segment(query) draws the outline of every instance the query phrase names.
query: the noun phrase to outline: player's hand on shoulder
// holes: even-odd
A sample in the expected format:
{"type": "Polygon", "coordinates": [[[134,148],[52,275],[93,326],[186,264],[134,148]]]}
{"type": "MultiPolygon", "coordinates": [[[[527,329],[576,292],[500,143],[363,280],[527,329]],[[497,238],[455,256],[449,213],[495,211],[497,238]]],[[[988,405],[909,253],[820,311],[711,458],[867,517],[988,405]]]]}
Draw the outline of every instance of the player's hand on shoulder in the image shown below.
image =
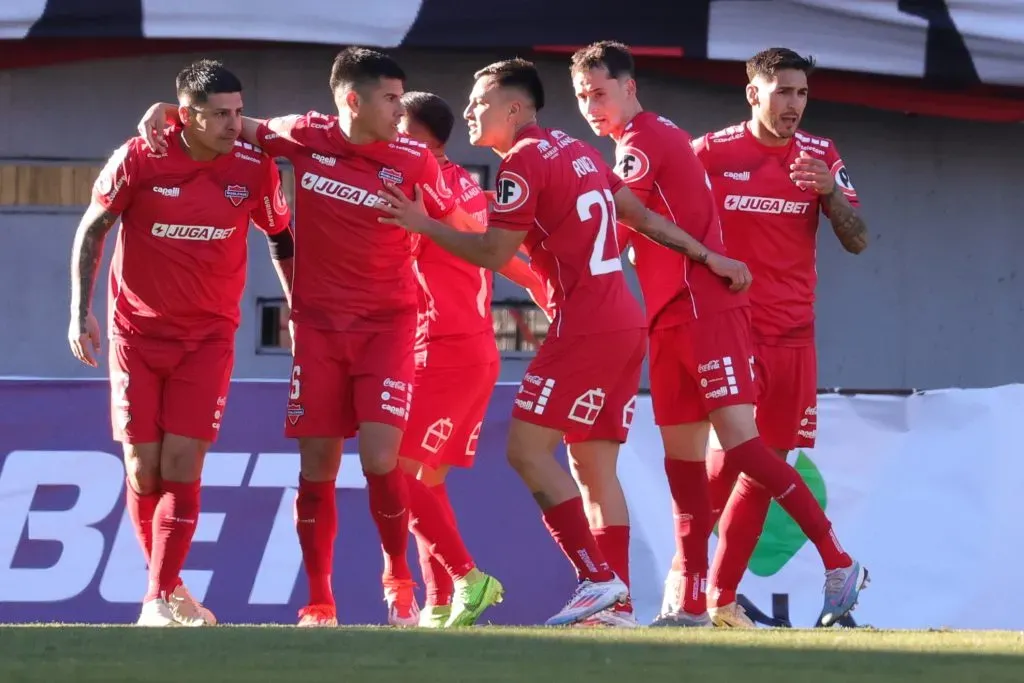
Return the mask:
{"type": "Polygon", "coordinates": [[[810,189],[818,194],[825,195],[831,194],[835,188],[835,180],[824,160],[813,156],[806,151],[802,151],[791,167],[790,178],[797,186],[804,190],[810,189]]]}
{"type": "Polygon", "coordinates": [[[705,265],[715,274],[730,281],[730,291],[739,292],[744,291],[750,287],[753,278],[746,264],[740,261],[716,253],[710,252],[705,265]]]}
{"type": "Polygon", "coordinates": [[[72,317],[69,327],[68,338],[72,353],[79,361],[92,367],[98,367],[98,360],[101,350],[101,341],[99,324],[94,316],[90,311],[84,319],[76,315],[72,317]]]}
{"type": "Polygon", "coordinates": [[[387,182],[383,190],[378,191],[378,195],[383,201],[376,206],[387,216],[378,217],[378,222],[386,224],[397,225],[415,233],[421,233],[425,231],[425,224],[428,219],[423,200],[423,191],[419,184],[415,184],[413,197],[409,198],[394,185],[387,182]]]}
{"type": "Polygon", "coordinates": [[[177,107],[171,104],[163,103],[156,103],[149,108],[143,116],[137,127],[138,134],[145,140],[148,147],[156,154],[165,154],[167,149],[167,142],[164,135],[164,130],[167,124],[177,120],[177,107]]]}

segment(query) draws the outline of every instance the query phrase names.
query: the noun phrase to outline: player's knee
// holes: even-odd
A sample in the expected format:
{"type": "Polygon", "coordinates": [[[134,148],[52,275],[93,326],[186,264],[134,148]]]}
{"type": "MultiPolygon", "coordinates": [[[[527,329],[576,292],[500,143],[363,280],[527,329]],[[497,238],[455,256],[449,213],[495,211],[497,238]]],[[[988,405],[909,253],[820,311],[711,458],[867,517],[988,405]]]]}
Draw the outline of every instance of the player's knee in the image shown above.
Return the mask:
{"type": "Polygon", "coordinates": [[[162,478],[172,481],[181,482],[193,482],[200,479],[202,472],[202,466],[208,443],[200,440],[171,434],[166,434],[161,449],[160,468],[162,478]]]}
{"type": "Polygon", "coordinates": [[[147,495],[155,492],[159,489],[160,473],[160,445],[155,443],[146,444],[124,444],[124,461],[127,480],[134,490],[141,495],[147,495]]]}
{"type": "Polygon", "coordinates": [[[712,412],[710,418],[721,445],[724,449],[728,450],[759,436],[754,416],[753,406],[749,404],[743,404],[724,407],[712,412]]]}
{"type": "Polygon", "coordinates": [[[342,444],[342,439],[303,438],[299,440],[300,462],[300,476],[307,481],[316,482],[331,481],[336,479],[340,468],[342,444]]]}
{"type": "Polygon", "coordinates": [[[398,466],[398,454],[403,434],[402,430],[394,426],[380,423],[362,423],[359,429],[359,455],[364,472],[371,474],[386,474],[398,466]]]}
{"type": "Polygon", "coordinates": [[[401,469],[410,476],[417,477],[424,466],[419,462],[410,458],[399,457],[398,462],[401,469]]]}

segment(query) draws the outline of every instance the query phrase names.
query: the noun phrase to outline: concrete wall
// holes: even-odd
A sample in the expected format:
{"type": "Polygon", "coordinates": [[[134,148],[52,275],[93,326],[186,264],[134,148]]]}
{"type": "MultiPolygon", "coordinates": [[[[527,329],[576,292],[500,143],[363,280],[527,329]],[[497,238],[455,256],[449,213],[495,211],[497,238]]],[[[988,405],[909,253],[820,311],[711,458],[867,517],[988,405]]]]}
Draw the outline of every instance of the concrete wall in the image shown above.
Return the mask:
{"type": "MultiPolygon", "coordinates": [[[[1024,127],[917,118],[817,102],[806,117],[805,128],[836,139],[860,194],[874,242],[859,258],[844,254],[824,222],[819,247],[819,301],[820,385],[854,388],[928,388],[993,385],[1024,381],[1024,276],[1017,278],[1024,256],[1024,194],[1018,190],[1024,153],[1024,127]]],[[[139,115],[152,101],[171,99],[175,71],[195,55],[157,56],[0,73],[0,158],[103,159],[132,132],[139,115]]],[[[0,375],[87,376],[101,373],[76,364],[66,346],[68,255],[77,215],[62,213],[0,213],[0,375]]],[[[327,80],[332,50],[302,48],[219,54],[246,83],[246,109],[259,116],[310,110],[331,111],[327,80]]],[[[639,82],[645,106],[670,117],[696,135],[745,118],[743,95],[733,90],[651,78],[639,82]]],[[[256,355],[255,298],[279,293],[262,239],[254,239],[236,366],[237,377],[285,377],[288,357],[256,355]]],[[[409,87],[435,91],[461,110],[476,67],[509,55],[398,53],[410,76],[409,87]]],[[[543,63],[549,101],[542,123],[590,140],[590,134],[576,111],[564,61],[543,63]]],[[[460,128],[449,150],[455,161],[490,165],[493,173],[496,159],[489,151],[469,147],[460,128]]],[[[509,362],[502,376],[517,379],[523,363],[509,362]]],[[[105,313],[102,292],[97,294],[97,315],[105,313]]],[[[598,148],[611,156],[609,141],[598,141],[598,148]]],[[[514,290],[499,285],[498,299],[514,290]]]]}

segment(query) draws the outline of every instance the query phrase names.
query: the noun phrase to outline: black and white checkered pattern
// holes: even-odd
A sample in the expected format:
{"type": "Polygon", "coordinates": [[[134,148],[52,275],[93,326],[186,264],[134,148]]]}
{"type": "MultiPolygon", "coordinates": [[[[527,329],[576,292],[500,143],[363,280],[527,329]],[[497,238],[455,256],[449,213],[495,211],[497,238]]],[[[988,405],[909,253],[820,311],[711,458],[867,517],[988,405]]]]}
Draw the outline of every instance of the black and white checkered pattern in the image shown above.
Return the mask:
{"type": "Polygon", "coordinates": [[[188,3],[173,0],[5,0],[0,6],[0,38],[75,37],[219,38],[317,43],[438,48],[520,48],[577,45],[612,37],[636,46],[680,47],[688,57],[742,61],[761,48],[780,44],[815,56],[822,67],[924,79],[937,84],[957,86],[980,83],[1024,86],[1024,0],[677,0],[515,0],[483,6],[460,0],[245,0],[206,0],[188,3]]]}

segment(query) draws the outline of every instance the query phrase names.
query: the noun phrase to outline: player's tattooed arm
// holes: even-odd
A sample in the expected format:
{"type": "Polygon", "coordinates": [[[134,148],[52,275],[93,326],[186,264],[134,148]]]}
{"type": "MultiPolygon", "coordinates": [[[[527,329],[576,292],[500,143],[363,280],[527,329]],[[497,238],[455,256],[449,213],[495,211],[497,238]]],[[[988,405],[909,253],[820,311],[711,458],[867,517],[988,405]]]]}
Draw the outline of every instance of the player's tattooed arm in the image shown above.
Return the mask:
{"type": "Polygon", "coordinates": [[[711,251],[677,225],[645,207],[629,188],[623,187],[614,196],[619,220],[639,233],[659,244],[682,254],[699,263],[706,265],[713,273],[729,281],[730,289],[737,292],[747,289],[752,282],[752,277],[746,264],[711,251]]]}
{"type": "Polygon", "coordinates": [[[849,201],[837,184],[831,193],[822,197],[822,201],[827,212],[835,234],[846,251],[852,254],[859,254],[867,248],[869,239],[866,223],[849,201]]]}
{"type": "Polygon", "coordinates": [[[75,233],[70,267],[71,277],[69,340],[73,353],[80,361],[94,367],[98,365],[94,357],[99,351],[99,328],[91,309],[94,286],[106,236],[118,219],[118,215],[109,211],[97,202],[92,202],[84,214],[75,233]],[[92,351],[88,348],[91,341],[92,351]]]}

